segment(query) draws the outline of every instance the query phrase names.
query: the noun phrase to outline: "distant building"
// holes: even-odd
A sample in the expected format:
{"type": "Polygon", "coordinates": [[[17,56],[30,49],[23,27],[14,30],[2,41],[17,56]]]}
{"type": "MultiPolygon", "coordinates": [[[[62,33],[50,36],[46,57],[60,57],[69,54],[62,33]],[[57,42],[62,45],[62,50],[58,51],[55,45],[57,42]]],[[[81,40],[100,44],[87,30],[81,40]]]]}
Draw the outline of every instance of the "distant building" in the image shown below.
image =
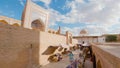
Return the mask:
{"type": "Polygon", "coordinates": [[[78,43],[82,43],[83,41],[89,43],[93,42],[94,43],[104,43],[105,41],[105,36],[100,35],[102,36],[98,35],[91,35],[86,31],[88,30],[83,29],[82,31],[81,29],[79,36],[74,36],[73,38],[78,40],[78,43]]]}

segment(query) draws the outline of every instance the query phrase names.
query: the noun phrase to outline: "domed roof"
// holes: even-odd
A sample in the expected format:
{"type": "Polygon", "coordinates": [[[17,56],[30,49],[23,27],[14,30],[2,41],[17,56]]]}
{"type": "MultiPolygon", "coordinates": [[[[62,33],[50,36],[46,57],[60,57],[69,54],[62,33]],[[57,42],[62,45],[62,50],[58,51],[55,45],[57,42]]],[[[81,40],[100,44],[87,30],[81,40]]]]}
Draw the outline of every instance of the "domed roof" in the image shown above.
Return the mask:
{"type": "Polygon", "coordinates": [[[88,34],[87,30],[83,29],[80,31],[80,34],[88,34]]]}

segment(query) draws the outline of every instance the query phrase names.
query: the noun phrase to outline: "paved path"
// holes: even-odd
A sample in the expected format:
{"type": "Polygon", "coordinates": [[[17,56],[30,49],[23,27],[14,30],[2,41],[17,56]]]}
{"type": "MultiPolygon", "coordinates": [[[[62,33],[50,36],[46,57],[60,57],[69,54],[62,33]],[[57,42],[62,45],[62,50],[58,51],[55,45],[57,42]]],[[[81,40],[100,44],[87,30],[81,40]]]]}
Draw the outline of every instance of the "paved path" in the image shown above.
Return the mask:
{"type": "Polygon", "coordinates": [[[91,61],[87,60],[86,59],[85,66],[84,68],[93,68],[93,65],[91,61]]]}
{"type": "MultiPolygon", "coordinates": [[[[67,56],[63,57],[63,59],[61,61],[57,62],[49,63],[49,64],[42,67],[40,68],[66,68],[68,64],[69,65],[70,64],[68,56],[67,56]]],[[[93,68],[92,63],[91,61],[87,60],[86,59],[85,66],[84,68],[93,68]]],[[[80,58],[78,57],[79,51],[79,50],[73,52],[75,58],[80,58]]]]}

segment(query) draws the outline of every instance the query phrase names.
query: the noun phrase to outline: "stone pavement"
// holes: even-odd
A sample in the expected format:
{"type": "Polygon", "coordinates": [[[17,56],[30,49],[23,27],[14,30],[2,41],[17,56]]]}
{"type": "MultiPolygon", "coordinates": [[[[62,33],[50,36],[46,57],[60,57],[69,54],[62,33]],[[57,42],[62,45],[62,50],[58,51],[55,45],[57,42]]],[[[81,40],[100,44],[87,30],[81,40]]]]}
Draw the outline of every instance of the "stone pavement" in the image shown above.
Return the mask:
{"type": "Polygon", "coordinates": [[[83,68],[93,68],[93,65],[91,61],[87,60],[86,61],[84,66],[86,66],[83,68]]]}
{"type": "MultiPolygon", "coordinates": [[[[56,62],[50,63],[40,68],[66,68],[68,64],[69,65],[70,64],[68,56],[64,56],[62,60],[58,62],[56,62]]],[[[86,60],[85,65],[85,67],[83,68],[93,68],[92,62],[88,60],[86,60]]],[[[77,58],[78,59],[79,58],[78,54],[79,56],[79,50],[77,50],[73,52],[75,59],[77,58]]]]}

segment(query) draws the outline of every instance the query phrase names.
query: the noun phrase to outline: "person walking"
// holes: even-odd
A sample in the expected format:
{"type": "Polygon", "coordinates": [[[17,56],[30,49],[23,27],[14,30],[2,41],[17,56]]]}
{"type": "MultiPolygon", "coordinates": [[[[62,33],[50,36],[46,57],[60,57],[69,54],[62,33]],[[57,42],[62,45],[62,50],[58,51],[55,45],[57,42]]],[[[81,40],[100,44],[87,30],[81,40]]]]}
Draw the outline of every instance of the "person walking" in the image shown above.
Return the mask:
{"type": "Polygon", "coordinates": [[[74,54],[70,51],[68,54],[70,62],[72,63],[74,59],[74,54]]]}

